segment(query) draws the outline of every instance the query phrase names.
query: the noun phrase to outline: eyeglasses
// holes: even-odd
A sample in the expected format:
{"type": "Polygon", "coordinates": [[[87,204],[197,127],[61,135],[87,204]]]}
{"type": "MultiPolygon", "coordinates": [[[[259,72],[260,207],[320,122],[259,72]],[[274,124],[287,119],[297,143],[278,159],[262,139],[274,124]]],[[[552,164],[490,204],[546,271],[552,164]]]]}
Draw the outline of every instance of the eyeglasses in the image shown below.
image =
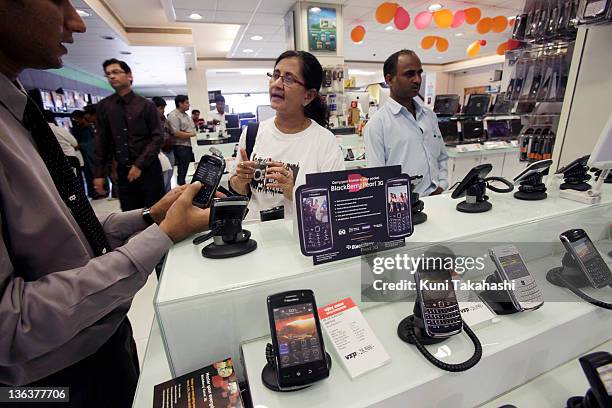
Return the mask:
{"type": "Polygon", "coordinates": [[[289,73],[285,75],[281,75],[279,71],[275,71],[272,73],[267,73],[268,78],[269,76],[270,82],[274,82],[280,78],[282,78],[283,85],[287,86],[291,86],[295,83],[296,83],[305,87],[307,87],[305,83],[297,79],[296,79],[294,75],[289,73]]]}
{"type": "Polygon", "coordinates": [[[113,71],[105,72],[105,76],[108,77],[112,75],[116,75],[123,74],[126,72],[122,70],[111,70],[113,71]]]}

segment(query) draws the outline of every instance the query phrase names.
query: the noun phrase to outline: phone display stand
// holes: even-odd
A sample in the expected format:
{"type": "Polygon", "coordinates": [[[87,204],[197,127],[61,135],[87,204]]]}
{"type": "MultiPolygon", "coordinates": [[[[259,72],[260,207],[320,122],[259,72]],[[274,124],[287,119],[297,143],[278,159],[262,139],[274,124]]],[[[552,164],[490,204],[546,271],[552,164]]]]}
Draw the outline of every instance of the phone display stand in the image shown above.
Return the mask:
{"type": "MultiPolygon", "coordinates": [[[[520,312],[515,307],[510,297],[506,291],[483,291],[478,294],[482,300],[498,315],[506,315],[520,312]]],[[[493,273],[487,276],[486,281],[488,283],[502,283],[496,273],[493,273]]]]}
{"type": "MultiPolygon", "coordinates": [[[[292,392],[301,390],[309,387],[315,383],[305,384],[289,390],[283,390],[279,388],[278,379],[276,372],[276,366],[274,354],[273,345],[268,343],[266,347],[266,357],[267,363],[262,370],[261,377],[264,386],[272,391],[279,392],[292,392]]],[[[332,362],[330,355],[326,352],[326,358],[328,370],[331,370],[332,362]]]]}
{"type": "Polygon", "coordinates": [[[486,194],[487,183],[486,183],[485,179],[480,178],[468,188],[466,194],[466,200],[457,204],[456,209],[461,212],[468,213],[479,213],[486,212],[492,209],[492,204],[488,200],[489,198],[486,194]]]}
{"type": "Polygon", "coordinates": [[[578,191],[586,191],[591,189],[591,185],[586,182],[591,179],[591,175],[588,172],[589,168],[586,164],[577,166],[573,169],[563,173],[564,183],[561,184],[559,188],[562,190],[566,190],[568,189],[578,191]]]}
{"type": "Polygon", "coordinates": [[[580,396],[575,396],[568,399],[566,403],[566,408],[606,408],[608,407],[601,406],[598,402],[594,394],[590,388],[584,397],[580,396]]]}
{"type": "Polygon", "coordinates": [[[251,233],[247,230],[242,230],[237,234],[228,240],[223,236],[218,235],[213,237],[214,242],[208,245],[202,249],[202,255],[207,258],[216,259],[222,259],[234,257],[246,254],[254,251],[257,247],[257,241],[250,239],[251,233]]]}
{"type": "Polygon", "coordinates": [[[441,343],[447,338],[435,338],[428,335],[424,327],[423,316],[420,305],[420,301],[417,297],[413,311],[414,314],[403,319],[399,324],[397,330],[398,337],[403,341],[416,346],[420,353],[435,366],[443,370],[451,372],[461,372],[469,369],[476,365],[482,356],[482,347],[478,338],[464,321],[463,328],[474,344],[474,353],[469,359],[462,363],[454,364],[446,363],[438,359],[429,352],[425,346],[441,343]]]}
{"type": "Polygon", "coordinates": [[[553,268],[548,271],[546,277],[547,281],[556,286],[561,287],[567,287],[560,278],[561,274],[566,281],[576,288],[582,288],[590,286],[590,283],[569,253],[566,252],[562,259],[562,266],[553,268]]]}
{"type": "Polygon", "coordinates": [[[542,200],[547,198],[547,190],[546,185],[542,181],[544,175],[540,172],[536,172],[531,175],[520,182],[520,185],[517,192],[514,193],[514,198],[522,200],[533,201],[542,200]]]}
{"type": "Polygon", "coordinates": [[[411,202],[412,224],[414,225],[423,224],[427,219],[427,214],[423,212],[424,208],[424,202],[420,198],[419,194],[412,192],[411,195],[411,202]]]}

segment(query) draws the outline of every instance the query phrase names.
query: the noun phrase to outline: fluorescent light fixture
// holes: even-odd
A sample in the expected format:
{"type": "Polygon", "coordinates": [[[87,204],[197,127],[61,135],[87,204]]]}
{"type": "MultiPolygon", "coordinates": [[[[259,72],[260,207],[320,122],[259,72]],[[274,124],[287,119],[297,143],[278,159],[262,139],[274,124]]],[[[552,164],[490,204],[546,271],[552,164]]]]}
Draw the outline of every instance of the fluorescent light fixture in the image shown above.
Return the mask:
{"type": "Polygon", "coordinates": [[[386,32],[387,31],[391,31],[394,30],[394,27],[391,25],[389,25],[385,27],[386,32]]]}
{"type": "Polygon", "coordinates": [[[263,37],[258,35],[255,35],[249,38],[254,41],[259,41],[263,40],[263,37]]]}
{"type": "Polygon", "coordinates": [[[186,51],[182,53],[184,56],[188,56],[192,55],[192,52],[186,51]]]}
{"type": "Polygon", "coordinates": [[[440,4],[434,3],[429,6],[428,9],[430,12],[434,12],[442,9],[444,7],[440,4]]]}
{"type": "Polygon", "coordinates": [[[81,17],[85,18],[86,17],[90,17],[91,15],[90,13],[86,12],[87,11],[81,9],[77,9],[77,14],[81,17]]]}
{"type": "Polygon", "coordinates": [[[349,75],[373,75],[377,72],[371,71],[366,71],[358,69],[349,69],[348,72],[349,75]]]}
{"type": "Polygon", "coordinates": [[[201,20],[203,18],[202,15],[201,15],[197,13],[193,13],[188,16],[188,17],[193,20],[201,20]]]}
{"type": "Polygon", "coordinates": [[[243,52],[246,53],[252,53],[254,52],[253,49],[243,49],[243,52]]]}
{"type": "Polygon", "coordinates": [[[309,12],[313,13],[317,13],[321,12],[321,8],[317,7],[313,7],[309,9],[309,12]]]}
{"type": "Polygon", "coordinates": [[[133,53],[129,51],[120,51],[120,54],[125,55],[130,55],[133,53]]]}

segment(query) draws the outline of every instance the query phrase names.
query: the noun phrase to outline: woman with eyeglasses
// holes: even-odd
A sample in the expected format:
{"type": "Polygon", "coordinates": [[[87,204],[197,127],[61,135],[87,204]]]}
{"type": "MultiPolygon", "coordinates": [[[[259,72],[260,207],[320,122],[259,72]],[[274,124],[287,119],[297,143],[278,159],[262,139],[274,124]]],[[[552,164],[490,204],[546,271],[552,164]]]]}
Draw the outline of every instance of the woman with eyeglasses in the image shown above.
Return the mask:
{"type": "Polygon", "coordinates": [[[251,194],[248,219],[259,219],[260,211],[283,205],[286,219],[294,212],[293,195],[296,187],[306,183],[306,174],[340,170],[344,170],[344,162],[341,150],[333,134],[325,127],[327,123],[327,110],[325,104],[318,94],[323,78],[323,70],[318,60],[312,54],[302,51],[286,51],[277,58],[273,72],[269,74],[269,91],[271,107],[276,111],[275,117],[265,120],[259,124],[255,141],[250,158],[246,151],[247,129],[240,138],[240,160],[230,179],[231,188],[241,194],[251,194]]]}

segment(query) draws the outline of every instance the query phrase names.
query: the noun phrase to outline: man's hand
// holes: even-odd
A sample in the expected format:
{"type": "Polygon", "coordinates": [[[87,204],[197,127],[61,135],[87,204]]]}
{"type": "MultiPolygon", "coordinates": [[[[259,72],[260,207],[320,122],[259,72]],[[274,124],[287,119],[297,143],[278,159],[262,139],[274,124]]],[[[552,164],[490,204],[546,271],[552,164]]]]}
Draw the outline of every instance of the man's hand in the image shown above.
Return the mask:
{"type": "Polygon", "coordinates": [[[269,162],[266,171],[266,179],[274,180],[274,182],[265,184],[267,188],[280,188],[286,199],[291,200],[293,199],[293,190],[294,184],[293,171],[289,168],[281,163],[275,162],[269,162]]]}
{"type": "Polygon", "coordinates": [[[153,219],[155,223],[159,224],[165,219],[167,211],[172,205],[179,197],[187,187],[187,185],[183,185],[175,188],[170,191],[163,196],[159,201],[150,208],[150,214],[153,219]]]}
{"type": "Polygon", "coordinates": [[[430,195],[437,195],[441,194],[444,190],[443,188],[439,187],[437,187],[437,189],[433,191],[430,195]]]}
{"type": "Polygon", "coordinates": [[[141,176],[142,172],[139,168],[133,165],[130,168],[127,178],[128,180],[128,182],[132,182],[137,179],[141,176]]]}
{"type": "Polygon", "coordinates": [[[103,178],[95,178],[94,181],[94,187],[96,191],[96,193],[103,196],[108,194],[106,190],[104,189],[104,185],[105,179],[103,178]]]}
{"type": "Polygon", "coordinates": [[[180,241],[196,233],[206,230],[209,223],[210,209],[200,209],[192,204],[193,199],[197,194],[202,186],[200,182],[196,182],[187,185],[182,193],[171,206],[167,212],[165,219],[161,222],[160,227],[168,236],[175,243],[180,241]]]}

